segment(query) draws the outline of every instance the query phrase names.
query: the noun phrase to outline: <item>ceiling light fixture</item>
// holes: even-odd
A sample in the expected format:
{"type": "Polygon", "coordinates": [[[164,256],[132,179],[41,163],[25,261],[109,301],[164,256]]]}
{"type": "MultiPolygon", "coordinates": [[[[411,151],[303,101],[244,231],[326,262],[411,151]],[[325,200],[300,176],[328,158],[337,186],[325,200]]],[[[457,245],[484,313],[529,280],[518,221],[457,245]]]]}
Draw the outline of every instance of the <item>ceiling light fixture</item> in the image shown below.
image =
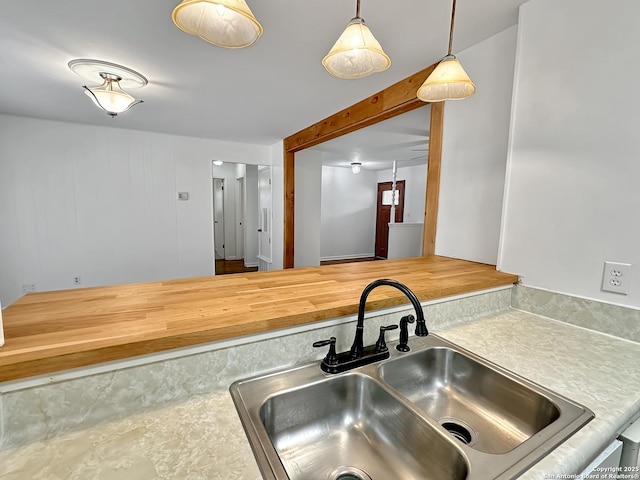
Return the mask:
{"type": "Polygon", "coordinates": [[[184,32],[198,37],[214,45],[227,48],[243,48],[252,45],[263,34],[263,29],[244,0],[184,0],[173,9],[172,18],[175,25],[184,32]]]}
{"type": "Polygon", "coordinates": [[[417,97],[424,102],[436,102],[461,99],[471,96],[476,91],[476,87],[467,74],[458,60],[452,53],[453,36],[456,5],[456,0],[453,0],[450,29],[448,53],[441,61],[418,90],[417,97]]]}
{"type": "Polygon", "coordinates": [[[214,165],[219,166],[223,165],[223,161],[218,160],[214,160],[213,163],[214,165]]]}
{"type": "Polygon", "coordinates": [[[352,171],[354,174],[358,174],[361,170],[362,163],[360,162],[352,162],[350,163],[352,171]]]}
{"type": "Polygon", "coordinates": [[[148,81],[144,76],[124,66],[98,60],[84,59],[76,59],[68,63],[69,68],[76,74],[93,83],[102,83],[98,86],[92,87],[83,86],[86,95],[100,108],[112,117],[128,110],[143,101],[135,98],[122,89],[122,84],[128,88],[139,88],[147,85],[148,81]]]}
{"type": "Polygon", "coordinates": [[[336,77],[346,79],[358,79],[374,73],[386,70],[390,67],[391,61],[360,16],[360,0],[357,0],[356,15],[350,22],[331,50],[322,60],[322,64],[330,74],[336,77]]]}

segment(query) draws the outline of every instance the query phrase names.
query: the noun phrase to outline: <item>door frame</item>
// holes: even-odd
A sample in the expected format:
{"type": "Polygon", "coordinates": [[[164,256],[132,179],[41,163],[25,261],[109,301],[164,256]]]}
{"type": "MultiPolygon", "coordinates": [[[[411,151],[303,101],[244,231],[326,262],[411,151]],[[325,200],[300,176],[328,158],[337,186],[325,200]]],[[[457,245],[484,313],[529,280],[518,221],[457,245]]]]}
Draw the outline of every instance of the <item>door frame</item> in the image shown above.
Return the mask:
{"type": "Polygon", "coordinates": [[[225,244],[225,202],[224,186],[225,180],[223,177],[212,177],[212,205],[213,213],[212,217],[213,225],[213,240],[214,260],[222,260],[226,259],[225,244]],[[218,230],[219,232],[221,229],[222,253],[222,259],[217,258],[218,253],[216,249],[216,242],[221,241],[216,234],[216,208],[217,204],[216,199],[216,181],[221,181],[221,193],[220,197],[221,199],[222,223],[218,230]]]}
{"type": "Polygon", "coordinates": [[[245,176],[236,178],[235,207],[235,222],[236,240],[235,238],[236,246],[236,260],[244,259],[245,243],[245,230],[244,226],[245,220],[245,191],[244,193],[245,185],[245,176]]]}
{"type": "Polygon", "coordinates": [[[272,179],[272,171],[271,167],[258,168],[258,258],[266,262],[271,263],[273,254],[271,238],[273,211],[273,199],[272,194],[273,190],[272,179]],[[267,184],[261,183],[261,178],[266,177],[267,184]],[[266,205],[262,204],[265,199],[266,205]]]}

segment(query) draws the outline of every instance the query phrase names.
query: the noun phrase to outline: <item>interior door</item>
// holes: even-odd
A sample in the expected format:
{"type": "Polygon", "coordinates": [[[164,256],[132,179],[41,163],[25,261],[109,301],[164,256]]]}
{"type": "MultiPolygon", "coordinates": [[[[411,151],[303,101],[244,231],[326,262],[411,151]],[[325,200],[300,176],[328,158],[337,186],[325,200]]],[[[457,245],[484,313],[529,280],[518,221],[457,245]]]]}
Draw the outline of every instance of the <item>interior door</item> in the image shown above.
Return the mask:
{"type": "MultiPolygon", "coordinates": [[[[392,182],[378,182],[377,197],[376,232],[375,253],[376,257],[386,259],[388,254],[388,241],[389,229],[388,225],[391,220],[392,188],[392,182]]],[[[395,215],[395,223],[403,223],[403,212],[405,181],[400,179],[396,184],[395,215]]]]}
{"type": "Polygon", "coordinates": [[[213,178],[213,199],[214,221],[214,244],[215,260],[225,259],[224,244],[224,179],[220,178],[213,178]]]}
{"type": "Polygon", "coordinates": [[[269,262],[271,261],[271,198],[272,194],[271,177],[271,172],[270,168],[261,168],[258,173],[258,199],[259,203],[258,222],[258,256],[262,259],[269,262]]]}
{"type": "Polygon", "coordinates": [[[236,178],[236,207],[235,211],[236,217],[236,259],[244,259],[244,247],[245,243],[244,226],[244,217],[245,213],[244,198],[245,195],[244,190],[244,177],[236,178]]]}

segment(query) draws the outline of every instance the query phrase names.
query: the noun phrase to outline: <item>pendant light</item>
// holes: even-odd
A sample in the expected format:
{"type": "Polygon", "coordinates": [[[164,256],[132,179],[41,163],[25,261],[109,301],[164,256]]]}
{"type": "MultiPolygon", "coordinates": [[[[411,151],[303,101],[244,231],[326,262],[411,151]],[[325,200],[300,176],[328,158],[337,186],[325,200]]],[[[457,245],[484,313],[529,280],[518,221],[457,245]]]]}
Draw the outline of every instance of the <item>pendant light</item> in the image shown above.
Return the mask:
{"type": "Polygon", "coordinates": [[[453,1],[449,40],[448,54],[441,61],[418,90],[417,97],[424,102],[436,102],[461,99],[471,96],[476,90],[475,84],[471,80],[456,57],[451,53],[452,49],[454,24],[456,5],[456,0],[453,1]]]}
{"type": "Polygon", "coordinates": [[[356,174],[360,173],[362,164],[361,162],[357,162],[355,161],[350,163],[351,168],[353,173],[356,174]]]}
{"type": "Polygon", "coordinates": [[[252,45],[263,34],[263,29],[244,0],[184,0],[173,9],[172,18],[175,25],[186,33],[199,37],[204,40],[217,46],[228,48],[243,48],[252,45]]]}
{"type": "Polygon", "coordinates": [[[98,107],[113,117],[130,109],[143,101],[135,98],[122,88],[121,83],[130,88],[137,88],[145,86],[148,82],[146,78],[137,72],[126,67],[108,62],[88,59],[76,59],[68,63],[69,68],[75,73],[87,80],[95,83],[102,82],[99,86],[91,87],[83,86],[85,93],[94,103],[98,107]]]}
{"type": "Polygon", "coordinates": [[[387,69],[391,66],[391,61],[360,16],[360,0],[357,0],[356,15],[350,22],[331,50],[322,60],[322,64],[330,74],[336,77],[346,79],[358,79],[387,69]]]}

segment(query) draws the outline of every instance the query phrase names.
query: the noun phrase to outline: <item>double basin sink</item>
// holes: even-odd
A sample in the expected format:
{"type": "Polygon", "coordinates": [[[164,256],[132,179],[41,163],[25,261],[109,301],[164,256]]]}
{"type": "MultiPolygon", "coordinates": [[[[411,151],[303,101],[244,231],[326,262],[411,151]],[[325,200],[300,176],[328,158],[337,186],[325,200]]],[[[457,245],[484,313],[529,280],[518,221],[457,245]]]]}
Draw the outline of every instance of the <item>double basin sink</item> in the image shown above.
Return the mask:
{"type": "Polygon", "coordinates": [[[508,479],[517,477],[593,418],[590,410],[498,366],[435,335],[411,338],[411,353],[398,353],[390,342],[390,359],[334,375],[325,374],[316,363],[234,383],[230,391],[263,477],[267,480],[415,480],[508,479]]]}

